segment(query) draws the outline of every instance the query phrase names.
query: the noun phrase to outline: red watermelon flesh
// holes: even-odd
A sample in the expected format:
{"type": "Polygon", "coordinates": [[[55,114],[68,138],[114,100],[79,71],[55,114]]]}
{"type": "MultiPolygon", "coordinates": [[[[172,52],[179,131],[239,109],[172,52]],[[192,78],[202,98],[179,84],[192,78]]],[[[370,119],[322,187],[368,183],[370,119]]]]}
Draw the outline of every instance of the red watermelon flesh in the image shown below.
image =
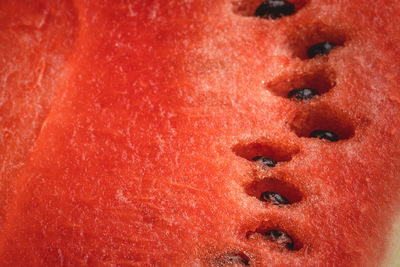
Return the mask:
{"type": "Polygon", "coordinates": [[[34,2],[6,1],[1,2],[2,47],[6,47],[1,76],[4,82],[1,128],[7,138],[2,140],[2,196],[3,210],[0,245],[0,265],[25,266],[214,266],[233,265],[268,266],[383,266],[395,238],[391,230],[399,211],[400,193],[399,112],[400,108],[398,28],[400,7],[393,2],[375,1],[297,1],[295,14],[274,20],[253,17],[253,11],[261,1],[163,1],[121,1],[34,2]],[[306,51],[311,45],[327,40],[338,44],[329,55],[306,59],[306,51]],[[286,98],[288,91],[300,87],[313,87],[321,94],[308,101],[294,101],[286,98]],[[259,196],[265,191],[274,191],[286,197],[292,204],[278,206],[260,201],[259,196]],[[265,233],[272,230],[280,231],[294,240],[293,250],[267,239],[265,233]],[[339,135],[338,143],[308,137],[311,132],[319,129],[329,130],[339,135]],[[265,156],[278,162],[274,168],[266,168],[251,160],[257,156],[265,156]],[[35,23],[49,14],[40,28],[35,23]],[[47,65],[42,75],[40,70],[43,60],[47,65]],[[11,77],[9,73],[13,66],[16,71],[11,77]],[[25,36],[35,36],[34,42],[25,36]],[[13,36],[19,45],[13,45],[13,36]]]}
{"type": "MultiPolygon", "coordinates": [[[[11,180],[18,176],[16,172],[25,166],[27,159],[37,137],[44,119],[49,111],[51,102],[54,96],[60,74],[71,51],[77,28],[77,14],[71,12],[74,4],[69,1],[57,1],[57,3],[43,3],[39,1],[0,1],[0,89],[0,165],[1,189],[0,200],[7,203],[10,192],[9,188],[11,180]]],[[[0,206],[1,221],[4,216],[4,205],[0,206]]]]}

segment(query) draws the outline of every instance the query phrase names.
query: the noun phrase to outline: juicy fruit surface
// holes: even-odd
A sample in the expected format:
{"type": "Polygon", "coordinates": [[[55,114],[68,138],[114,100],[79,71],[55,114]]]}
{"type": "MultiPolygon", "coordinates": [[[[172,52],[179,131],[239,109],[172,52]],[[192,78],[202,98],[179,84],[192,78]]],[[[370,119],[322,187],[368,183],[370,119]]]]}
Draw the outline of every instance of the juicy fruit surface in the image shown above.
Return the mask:
{"type": "MultiPolygon", "coordinates": [[[[39,1],[22,1],[1,1],[0,6],[0,110],[0,201],[7,202],[7,197],[11,193],[6,191],[10,184],[10,178],[17,176],[16,172],[24,166],[44,119],[48,113],[60,73],[71,51],[76,31],[77,15],[71,11],[73,4],[69,1],[60,1],[45,4],[39,1]]],[[[4,205],[0,209],[1,218],[3,217],[4,205]]]]}
{"type": "MultiPolygon", "coordinates": [[[[399,209],[400,123],[399,56],[398,5],[382,1],[298,1],[295,14],[275,20],[257,18],[246,13],[254,1],[122,1],[79,1],[53,9],[51,2],[41,1],[41,11],[78,19],[75,23],[65,24],[71,34],[56,30],[60,37],[53,42],[60,47],[60,54],[68,57],[67,63],[55,60],[47,63],[52,72],[42,74],[48,82],[39,87],[29,86],[24,90],[38,101],[51,102],[35,120],[22,122],[13,128],[9,126],[16,118],[2,116],[3,130],[11,131],[13,146],[2,146],[1,158],[18,155],[23,165],[8,173],[17,161],[10,160],[1,172],[4,211],[0,244],[0,264],[48,266],[63,265],[215,266],[226,264],[246,264],[261,266],[379,266],[389,243],[392,220],[399,209]],[[321,94],[306,102],[292,101],[285,97],[292,88],[312,87],[321,94]],[[306,59],[307,48],[326,39],[338,44],[328,55],[306,59]],[[282,206],[262,202],[259,198],[263,191],[273,191],[286,197],[291,204],[282,206]],[[308,136],[319,127],[338,134],[339,141],[333,143],[308,136]],[[289,250],[264,236],[275,231],[293,240],[293,250],[289,250]],[[278,161],[274,168],[264,168],[252,160],[255,156],[263,156],[278,161]],[[54,97],[43,93],[55,90],[54,97]],[[33,135],[24,132],[34,127],[33,135]],[[58,78],[57,86],[49,82],[58,78]]],[[[33,106],[17,96],[3,97],[7,107],[14,103],[21,105],[21,115],[39,111],[47,105],[33,106]]],[[[26,67],[29,55],[23,54],[15,62],[17,76],[37,70],[38,64],[26,67]]],[[[53,21],[38,30],[41,45],[51,43],[53,21]]],[[[4,91],[12,93],[21,87],[15,82],[6,85],[4,91]]],[[[1,12],[1,21],[15,20],[9,12],[1,12]]],[[[45,48],[39,47],[34,59],[49,54],[45,48]]],[[[13,6],[13,0],[0,3],[3,9],[13,6]]],[[[20,33],[3,25],[10,35],[20,33]]],[[[1,39],[2,45],[12,46],[7,39],[1,39]]],[[[25,10],[31,10],[33,4],[27,1],[25,10]]],[[[23,52],[29,45],[24,43],[18,49],[23,52]]],[[[37,29],[25,29],[30,35],[37,29]]],[[[27,22],[36,19],[27,15],[27,22]]]]}

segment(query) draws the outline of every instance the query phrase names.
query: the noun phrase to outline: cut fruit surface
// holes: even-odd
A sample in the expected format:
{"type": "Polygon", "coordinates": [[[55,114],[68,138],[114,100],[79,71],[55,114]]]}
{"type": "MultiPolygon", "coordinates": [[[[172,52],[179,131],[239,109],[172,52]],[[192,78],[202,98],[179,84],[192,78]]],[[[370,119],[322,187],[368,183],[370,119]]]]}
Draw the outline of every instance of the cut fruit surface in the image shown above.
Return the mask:
{"type": "Polygon", "coordinates": [[[262,1],[183,1],[149,0],[143,1],[37,1],[1,1],[0,9],[0,30],[5,33],[0,39],[0,46],[9,49],[1,54],[7,64],[0,65],[2,86],[0,124],[2,132],[0,182],[2,210],[0,220],[0,265],[5,266],[360,266],[381,266],[385,263],[395,264],[396,237],[393,233],[400,210],[400,79],[398,72],[400,59],[399,5],[389,1],[294,1],[294,13],[274,19],[255,17],[255,11],[262,1]],[[305,56],[311,45],[327,40],[339,44],[328,53],[311,58],[305,56]],[[292,101],[286,97],[292,89],[312,87],[319,93],[307,101],[292,101]],[[331,142],[310,136],[317,130],[333,132],[339,141],[331,142]],[[266,192],[278,205],[259,199],[266,192]],[[270,159],[271,167],[253,159],[270,159]]]}

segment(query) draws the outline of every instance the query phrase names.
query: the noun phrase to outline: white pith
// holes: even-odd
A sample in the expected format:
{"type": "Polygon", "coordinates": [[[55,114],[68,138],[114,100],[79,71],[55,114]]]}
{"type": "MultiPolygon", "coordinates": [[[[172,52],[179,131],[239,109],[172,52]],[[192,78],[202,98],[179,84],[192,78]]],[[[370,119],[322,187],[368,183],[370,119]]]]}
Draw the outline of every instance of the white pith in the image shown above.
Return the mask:
{"type": "Polygon", "coordinates": [[[393,238],[389,238],[390,242],[389,248],[390,246],[390,248],[382,266],[391,267],[400,267],[400,214],[398,214],[394,223],[391,231],[389,236],[393,238]]]}

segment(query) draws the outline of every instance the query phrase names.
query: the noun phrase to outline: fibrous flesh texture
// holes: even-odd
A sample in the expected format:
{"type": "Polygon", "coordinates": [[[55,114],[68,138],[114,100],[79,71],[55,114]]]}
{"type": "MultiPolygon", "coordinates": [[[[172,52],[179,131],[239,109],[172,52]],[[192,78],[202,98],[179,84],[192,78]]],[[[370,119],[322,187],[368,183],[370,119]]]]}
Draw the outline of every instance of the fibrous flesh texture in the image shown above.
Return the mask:
{"type": "Polygon", "coordinates": [[[295,1],[295,13],[275,20],[255,17],[252,12],[261,1],[148,0],[144,1],[9,1],[0,2],[1,59],[0,74],[0,138],[1,210],[0,265],[61,266],[220,266],[226,264],[262,266],[380,266],[395,242],[391,231],[400,204],[400,131],[399,44],[400,6],[393,1],[295,1]],[[337,44],[329,54],[307,59],[307,48],[325,40],[337,44]],[[291,100],[286,97],[291,89],[313,87],[319,94],[308,101],[291,100]],[[274,191],[288,199],[290,205],[273,205],[258,198],[265,191],[274,191]],[[335,131],[338,142],[309,137],[313,130],[335,131]],[[251,160],[258,156],[269,157],[278,163],[270,169],[251,160]],[[292,251],[287,247],[288,235],[293,241],[292,251]]]}

